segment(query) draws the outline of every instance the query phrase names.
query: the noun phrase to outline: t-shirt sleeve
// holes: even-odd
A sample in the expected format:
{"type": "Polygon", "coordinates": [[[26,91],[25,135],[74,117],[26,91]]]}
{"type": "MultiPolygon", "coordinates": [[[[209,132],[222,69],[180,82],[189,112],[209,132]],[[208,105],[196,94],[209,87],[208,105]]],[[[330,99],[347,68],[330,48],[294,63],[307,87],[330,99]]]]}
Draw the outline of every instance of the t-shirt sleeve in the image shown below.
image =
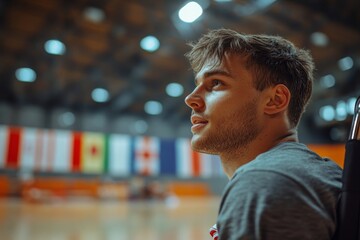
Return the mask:
{"type": "Polygon", "coordinates": [[[220,207],[217,223],[219,234],[219,240],[250,240],[254,239],[269,240],[285,240],[330,239],[335,227],[334,221],[326,212],[321,203],[314,194],[309,191],[306,187],[286,176],[276,172],[268,171],[255,170],[242,173],[232,179],[225,191],[220,207]]]}

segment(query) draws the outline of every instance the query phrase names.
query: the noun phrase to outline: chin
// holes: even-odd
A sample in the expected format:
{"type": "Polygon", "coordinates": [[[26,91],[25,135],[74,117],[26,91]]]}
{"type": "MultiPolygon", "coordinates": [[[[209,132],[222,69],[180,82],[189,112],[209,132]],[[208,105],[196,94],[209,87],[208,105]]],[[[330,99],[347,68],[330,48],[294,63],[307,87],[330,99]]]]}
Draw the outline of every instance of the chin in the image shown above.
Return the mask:
{"type": "Polygon", "coordinates": [[[191,147],[194,151],[203,153],[210,154],[209,148],[208,150],[207,148],[207,141],[202,137],[198,135],[194,135],[191,140],[191,147]]]}

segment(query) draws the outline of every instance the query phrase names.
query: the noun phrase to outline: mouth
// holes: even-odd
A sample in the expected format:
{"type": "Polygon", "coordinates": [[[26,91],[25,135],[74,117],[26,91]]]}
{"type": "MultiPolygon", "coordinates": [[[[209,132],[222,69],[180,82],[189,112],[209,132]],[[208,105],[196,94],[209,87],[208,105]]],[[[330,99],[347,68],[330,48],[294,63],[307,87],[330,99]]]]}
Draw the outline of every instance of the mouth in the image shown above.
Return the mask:
{"type": "Polygon", "coordinates": [[[193,115],[191,118],[192,128],[191,126],[191,131],[194,133],[198,132],[206,126],[208,122],[207,120],[199,116],[193,115]]]}

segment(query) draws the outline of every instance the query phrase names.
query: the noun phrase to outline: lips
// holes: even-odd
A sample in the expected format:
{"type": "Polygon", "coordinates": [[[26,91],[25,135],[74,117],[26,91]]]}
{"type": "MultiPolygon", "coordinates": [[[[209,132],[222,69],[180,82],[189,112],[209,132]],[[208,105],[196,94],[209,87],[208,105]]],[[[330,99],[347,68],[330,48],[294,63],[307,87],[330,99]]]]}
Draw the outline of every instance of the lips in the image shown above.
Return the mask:
{"type": "Polygon", "coordinates": [[[208,122],[207,120],[201,117],[196,115],[192,115],[191,118],[191,123],[194,125],[191,127],[191,131],[194,133],[200,131],[208,122]]]}

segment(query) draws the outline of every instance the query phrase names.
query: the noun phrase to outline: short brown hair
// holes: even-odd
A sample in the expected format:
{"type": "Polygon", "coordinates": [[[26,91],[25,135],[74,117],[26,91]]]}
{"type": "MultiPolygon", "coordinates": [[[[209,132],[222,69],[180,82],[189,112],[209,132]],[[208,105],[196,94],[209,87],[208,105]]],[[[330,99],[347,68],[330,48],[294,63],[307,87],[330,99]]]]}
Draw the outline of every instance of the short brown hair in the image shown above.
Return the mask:
{"type": "Polygon", "coordinates": [[[260,91],[271,86],[278,84],[283,84],[288,87],[291,93],[288,115],[291,123],[296,127],[311,95],[314,66],[313,59],[307,50],[296,48],[293,43],[279,36],[242,34],[229,29],[218,29],[209,32],[200,38],[197,42],[188,44],[193,48],[189,52],[185,54],[189,61],[195,73],[199,72],[207,60],[213,58],[220,64],[225,53],[243,55],[246,59],[246,67],[253,72],[255,81],[253,86],[260,91]]]}

